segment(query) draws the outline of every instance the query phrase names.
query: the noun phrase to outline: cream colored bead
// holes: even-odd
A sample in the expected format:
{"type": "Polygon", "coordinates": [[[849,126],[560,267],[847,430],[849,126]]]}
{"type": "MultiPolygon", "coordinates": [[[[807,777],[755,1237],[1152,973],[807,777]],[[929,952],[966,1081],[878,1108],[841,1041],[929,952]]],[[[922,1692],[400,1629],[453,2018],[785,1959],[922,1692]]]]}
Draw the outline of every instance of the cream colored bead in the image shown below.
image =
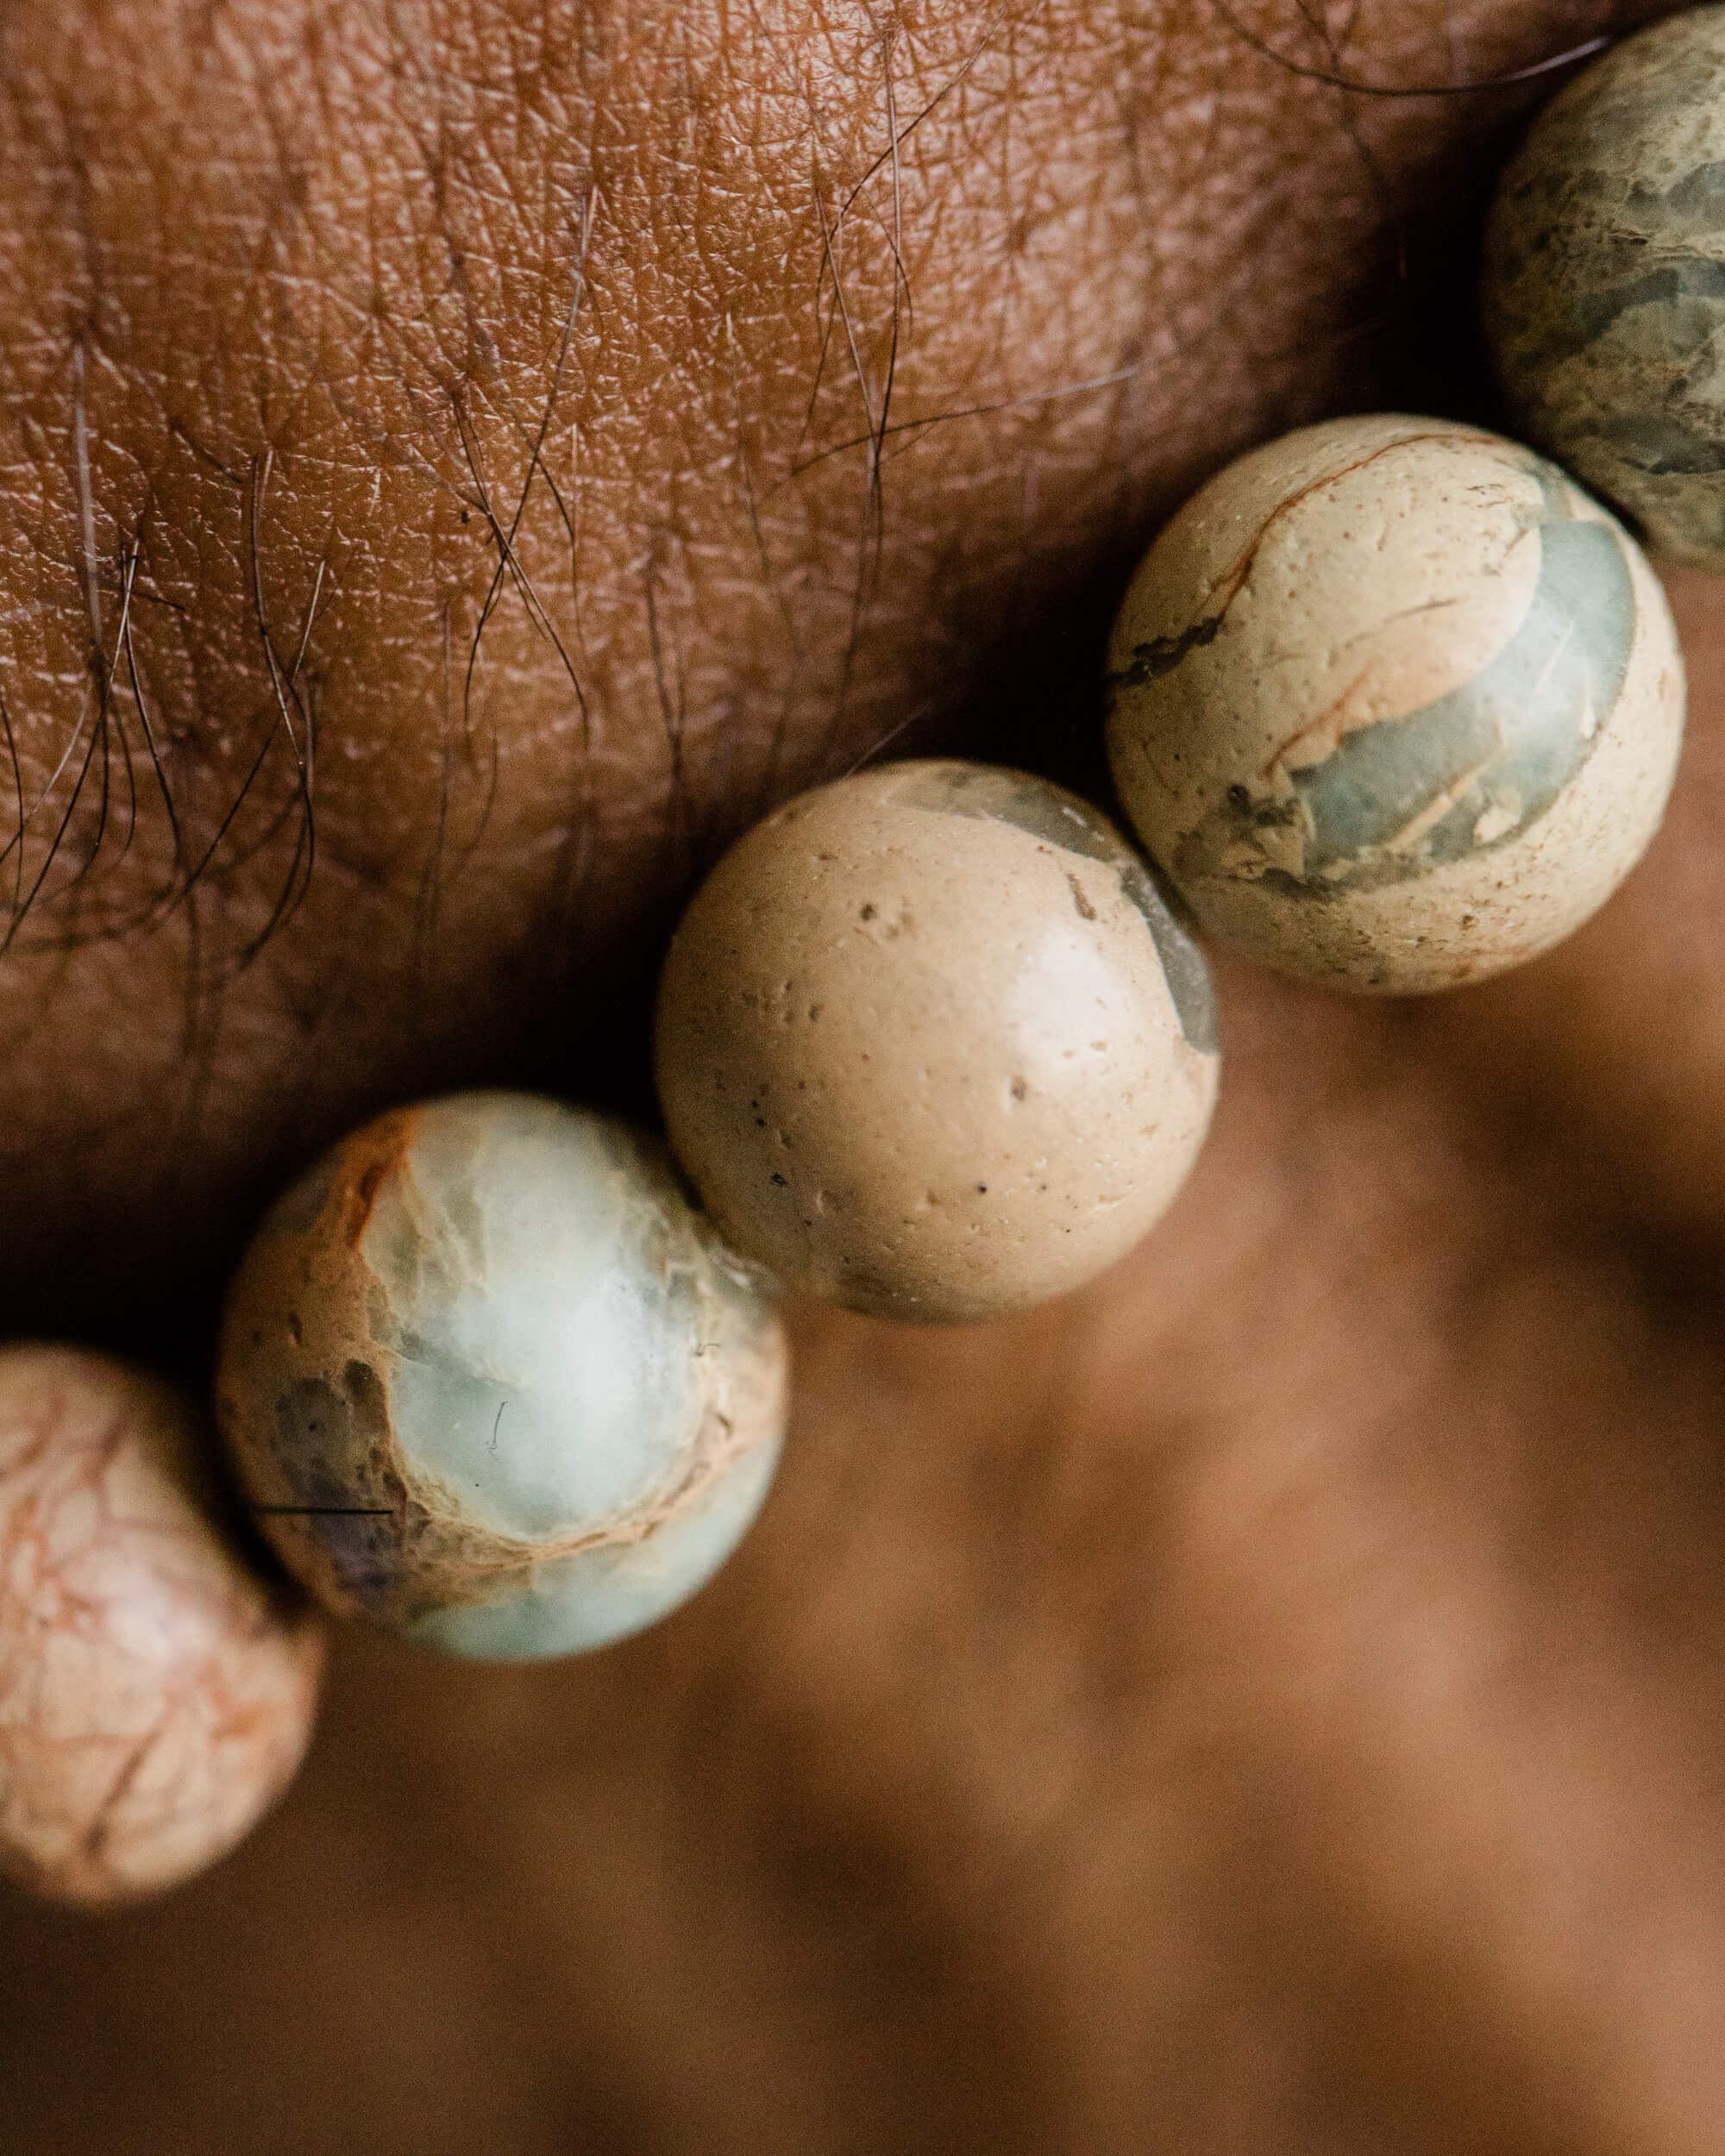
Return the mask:
{"type": "Polygon", "coordinates": [[[1540,114],[1502,181],[1486,232],[1482,293],[1487,333],[1520,428],[1638,523],[1651,548],[1691,564],[1725,569],[1725,7],[1692,9],[1628,39],[1574,80],[1540,114]]]}
{"type": "Polygon", "coordinates": [[[1203,959],[1169,913],[1138,858],[1095,810],[1061,789],[1019,774],[954,761],[885,766],[804,794],[743,837],[698,893],[673,941],[662,981],[656,1044],[659,1089],[673,1145],[724,1233],[792,1284],[866,1311],[937,1323],[980,1319],[1029,1305],[1088,1279],[1136,1244],[1172,1200],[1202,1140],[1217,1083],[1214,1008],[1203,959]]]}
{"type": "Polygon", "coordinates": [[[1109,747],[1117,787],[1141,837],[1206,928],[1279,971],[1344,988],[1393,993],[1437,990],[1500,972],[1550,947],[1593,913],[1634,866],[1659,823],[1681,740],[1683,665],[1662,591],[1639,550],[1601,506],[1531,451],[1476,428],[1400,416],[1375,416],[1307,428],[1246,454],[1212,479],[1165,527],[1132,579],[1111,642],[1109,747]]]}
{"type": "Polygon", "coordinates": [[[227,1538],[213,1480],[212,1438],[182,1395],[146,1375],[81,1351],[21,1345],[0,1351],[0,1871],[57,1898],[95,1906],[120,1902],[175,1885],[216,1861],[254,1825],[296,1771],[313,1727],[323,1635],[301,1602],[255,1576],[227,1538]]]}

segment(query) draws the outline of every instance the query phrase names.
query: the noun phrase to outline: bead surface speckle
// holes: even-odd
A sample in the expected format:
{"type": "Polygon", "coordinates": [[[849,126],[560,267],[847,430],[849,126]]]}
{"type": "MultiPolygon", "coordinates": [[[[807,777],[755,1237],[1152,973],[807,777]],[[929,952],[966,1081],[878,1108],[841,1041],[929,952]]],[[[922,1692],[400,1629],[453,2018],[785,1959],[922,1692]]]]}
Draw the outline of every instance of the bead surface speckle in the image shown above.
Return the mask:
{"type": "Polygon", "coordinates": [[[510,1659],[566,1653],[619,1639],[662,1616],[706,1581],[750,1525],[770,1482],[783,1432],[785,1342],[767,1284],[727,1250],[683,1196],[658,1146],[613,1120],[530,1095],[476,1092],[385,1114],[344,1140],[267,1218],[231,1288],[218,1367],[217,1413],[249,1502],[286,1562],[326,1606],[459,1655],[510,1659]]]}
{"type": "Polygon", "coordinates": [[[993,1318],[1077,1285],[1124,1254],[1160,1217],[1189,1169],[1208,1125],[1217,1076],[1215,1014],[1206,964],[1131,848],[1092,806],[1058,787],[1019,773],[953,761],[885,765],[798,797],[738,841],[699,891],[673,941],[661,984],[656,1051],[659,1091],[673,1144],[712,1212],[737,1244],[797,1287],[873,1313],[941,1323],[993,1318]]]}
{"type": "Polygon", "coordinates": [[[303,1605],[254,1575],[219,1526],[208,1432],[186,1401],[165,1384],[104,1358],[60,1348],[16,1347],[0,1352],[0,1871],[48,1896],[93,1906],[122,1902],[177,1884],[216,1861],[249,1830],[291,1779],[310,1738],[316,1707],[323,1634],[303,1605]]]}
{"type": "Polygon", "coordinates": [[[1627,40],[1566,87],[1539,116],[1502,180],[1486,231],[1483,299],[1487,333],[1520,427],[1636,523],[1652,547],[1691,564],[1725,568],[1725,7],[1691,9],[1627,40]]]}
{"type": "Polygon", "coordinates": [[[1439,989],[1503,970],[1552,944],[1599,906],[1639,857],[1659,822],[1680,743],[1684,699],[1682,662],[1663,592],[1632,540],[1553,465],[1499,436],[1446,422],[1377,415],[1305,429],[1241,457],[1201,490],[1155,541],[1127,592],[1111,644],[1109,746],[1117,786],[1140,836],[1204,926],[1280,971],[1351,989],[1393,993],[1439,989]]]}

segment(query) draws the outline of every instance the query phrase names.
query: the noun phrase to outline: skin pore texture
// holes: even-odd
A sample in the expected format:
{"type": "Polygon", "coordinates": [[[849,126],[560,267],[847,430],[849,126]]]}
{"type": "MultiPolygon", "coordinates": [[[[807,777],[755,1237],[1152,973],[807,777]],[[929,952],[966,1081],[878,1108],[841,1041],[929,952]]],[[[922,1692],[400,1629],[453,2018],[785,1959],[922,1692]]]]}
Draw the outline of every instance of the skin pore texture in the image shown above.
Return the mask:
{"type": "MultiPolygon", "coordinates": [[[[1206,1154],[1157,1234],[1088,1291],[1005,1326],[925,1333],[797,1306],[785,1462],[755,1532],[718,1581],[662,1628],[589,1660],[529,1671],[454,1669],[385,1641],[338,1639],[324,1723],[299,1784],[233,1859],[172,1901],[97,1925],[0,1890],[0,2147],[12,2152],[831,2152],[1702,2153],[1725,2116],[1725,1526],[1719,1295],[1725,1214],[1725,979],[1708,926],[1725,903],[1725,644],[1714,582],[1668,579],[1690,678],[1690,735],[1666,824],[1637,875],[1578,938],[1522,973],[1439,1002],[1357,1006],[1220,962],[1224,1084],[1206,1154]]],[[[1320,19],[1292,5],[852,8],[13,0],[0,17],[0,1031],[9,1326],[199,1360],[222,1274],[265,1201],[348,1123],[456,1081],[551,1085],[643,1113],[651,970],[675,906],[725,841],[783,796],[874,751],[976,753],[1099,789],[1102,641],[1132,559],[1181,496],[1247,445],[1327,413],[1385,405],[1501,424],[1472,344],[1468,283],[1482,191],[1538,89],[1385,99],[1329,87],[1477,82],[1629,24],[1590,6],[1398,0],[1320,19]]]]}

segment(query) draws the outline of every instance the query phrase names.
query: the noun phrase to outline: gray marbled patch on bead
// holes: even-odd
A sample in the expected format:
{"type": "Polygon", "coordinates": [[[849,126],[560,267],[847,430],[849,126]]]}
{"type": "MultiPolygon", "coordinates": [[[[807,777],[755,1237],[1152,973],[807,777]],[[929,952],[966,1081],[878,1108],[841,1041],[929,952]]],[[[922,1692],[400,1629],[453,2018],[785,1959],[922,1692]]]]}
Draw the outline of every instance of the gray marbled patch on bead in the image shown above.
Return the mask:
{"type": "MultiPolygon", "coordinates": [[[[1625,274],[1591,285],[1566,308],[1552,310],[1539,363],[1548,368],[1590,353],[1637,310],[1645,317],[1635,325],[1634,344],[1643,352],[1658,354],[1668,403],[1662,407],[1629,402],[1598,417],[1585,430],[1629,469],[1655,477],[1704,477],[1725,471],[1725,407],[1706,408],[1692,398],[1684,364],[1698,354],[1704,368],[1708,349],[1725,327],[1725,262],[1694,254],[1661,260],[1653,268],[1637,259],[1625,274]]],[[[1653,379],[1644,365],[1635,374],[1634,387],[1644,397],[1653,392],[1653,379]]]]}
{"type": "MultiPolygon", "coordinates": [[[[1697,302],[1716,327],[1725,297],[1725,266],[1716,257],[1725,236],[1725,160],[1709,160],[1694,166],[1664,190],[1631,184],[1610,172],[1578,165],[1531,174],[1507,191],[1501,207],[1515,222],[1497,239],[1509,257],[1495,279],[1493,297],[1545,365],[1585,351],[1631,307],[1697,302]],[[1585,254],[1586,272],[1566,288],[1554,280],[1544,263],[1554,225],[1564,236],[1558,244],[1565,254],[1585,254]]],[[[1678,349],[1693,348],[1699,340],[1693,328],[1682,335],[1678,349]]]]}
{"type": "Polygon", "coordinates": [[[1597,436],[1624,464],[1652,476],[1697,477],[1725,471],[1725,442],[1716,442],[1668,413],[1623,411],[1604,419],[1596,430],[1597,436]]]}
{"type": "MultiPolygon", "coordinates": [[[[1293,799],[1258,798],[1239,787],[1180,850],[1181,872],[1215,875],[1220,856],[1237,862],[1240,840],[1258,828],[1294,829],[1304,839],[1299,875],[1276,864],[1258,872],[1308,897],[1409,879],[1439,864],[1517,838],[1552,805],[1587,760],[1622,690],[1637,625],[1634,590],[1622,542],[1613,525],[1571,517],[1559,484],[1543,481],[1546,511],[1559,513],[1538,526],[1541,561],[1527,609],[1509,640],[1474,678],[1416,711],[1348,732],[1322,762],[1286,772],[1293,799]]],[[[1266,864],[1283,848],[1265,846],[1266,864]]]]}
{"type": "Polygon", "coordinates": [[[1124,894],[1143,918],[1155,944],[1184,1038],[1200,1053],[1216,1054],[1219,1042],[1216,1000],[1207,962],[1158,887],[1149,868],[1120,840],[1100,813],[1009,771],[988,768],[944,766],[913,772],[894,798],[904,805],[1004,824],[1078,856],[1107,865],[1115,872],[1124,894]]]}
{"type": "Polygon", "coordinates": [[[350,1455],[352,1426],[356,1420],[369,1435],[375,1429],[377,1387],[373,1375],[364,1365],[348,1364],[345,1396],[323,1378],[305,1377],[292,1382],[275,1403],[278,1428],[277,1463],[292,1495],[286,1501],[248,1507],[253,1514],[298,1516],[323,1544],[341,1589],[363,1608],[378,1608],[387,1599],[398,1565],[404,1525],[401,1491],[394,1478],[380,1470],[358,1493],[340,1463],[350,1455]]]}
{"type": "MultiPolygon", "coordinates": [[[[1508,194],[1489,247],[1488,308],[1498,313],[1500,355],[1534,434],[1641,526],[1653,543],[1714,556],[1725,550],[1725,505],[1718,482],[1725,469],[1725,403],[1717,385],[1725,337],[1725,160],[1700,162],[1663,189],[1624,182],[1617,174],[1584,165],[1528,177],[1508,194]],[[1557,257],[1547,257],[1553,230],[1559,235],[1557,257]]],[[[1677,73],[1637,117],[1637,133],[1653,137],[1659,110],[1705,91],[1677,73]]]]}
{"type": "Polygon", "coordinates": [[[1656,341],[1676,359],[1700,349],[1725,319],[1725,264],[1699,254],[1662,259],[1653,267],[1646,264],[1644,246],[1637,246],[1618,276],[1593,284],[1553,317],[1546,346],[1552,360],[1578,354],[1597,342],[1631,309],[1652,307],[1666,310],[1656,341]]]}
{"type": "Polygon", "coordinates": [[[1631,213],[1657,216],[1661,232],[1689,237],[1717,236],[1725,233],[1725,160],[1709,160],[1695,166],[1667,190],[1659,191],[1637,185],[1629,190],[1625,202],[1631,213]]]}

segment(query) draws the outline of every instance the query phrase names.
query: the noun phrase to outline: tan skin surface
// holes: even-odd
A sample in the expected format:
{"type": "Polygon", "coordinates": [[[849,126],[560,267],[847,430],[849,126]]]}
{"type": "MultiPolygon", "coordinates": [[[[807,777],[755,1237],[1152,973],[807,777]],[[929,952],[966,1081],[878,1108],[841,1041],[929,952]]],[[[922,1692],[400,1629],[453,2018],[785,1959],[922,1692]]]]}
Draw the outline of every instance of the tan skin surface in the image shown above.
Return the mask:
{"type": "MultiPolygon", "coordinates": [[[[1225,1087],[1208,1151],[1164,1227],[1095,1290],[1007,1328],[931,1335],[800,1312],[799,1399],[780,1489],[731,1571],[660,1632],[589,1662],[522,1675],[456,1670],[363,1641],[340,1649],[327,1725],[298,1790],[235,1859],[172,1902],[101,1925],[0,1899],[0,2147],[24,2152],[1703,2152],[1725,2140],[1725,1517],[1717,1275],[1725,1212],[1725,986],[1711,929],[1725,895],[1725,642],[1714,584],[1672,582],[1693,682],[1692,734],[1665,833],[1600,921],[1527,973],[1438,1004],[1357,1008],[1223,964],[1225,1087]]],[[[256,1199],[346,1118],[460,1075],[624,1089],[664,910],[720,838],[798,781],[843,768],[889,731],[1088,772],[1091,661],[1131,550],[1185,488],[1246,442],[1329,408],[1467,397],[1460,301],[1466,177],[1497,154],[1514,97],[1346,101],[1254,55],[1217,16],[1084,7],[886,12],[12,3],[0,25],[6,542],[0,673],[27,807],[73,741],[129,740],[140,799],[130,850],[84,805],[4,962],[7,1284],[20,1324],[197,1342],[212,1279],[256,1199]],[[238,971],[295,878],[296,763],[311,731],[317,852],[303,905],[238,971]],[[1411,205],[1410,282],[1393,281],[1395,205],[1411,205]],[[465,691],[502,530],[510,558],[465,691]]],[[[1370,81],[1434,82],[1536,60],[1601,25],[1581,9],[1366,8],[1344,64],[1370,81]]],[[[1323,55],[1293,8],[1247,17],[1304,62],[1323,55]]]]}

